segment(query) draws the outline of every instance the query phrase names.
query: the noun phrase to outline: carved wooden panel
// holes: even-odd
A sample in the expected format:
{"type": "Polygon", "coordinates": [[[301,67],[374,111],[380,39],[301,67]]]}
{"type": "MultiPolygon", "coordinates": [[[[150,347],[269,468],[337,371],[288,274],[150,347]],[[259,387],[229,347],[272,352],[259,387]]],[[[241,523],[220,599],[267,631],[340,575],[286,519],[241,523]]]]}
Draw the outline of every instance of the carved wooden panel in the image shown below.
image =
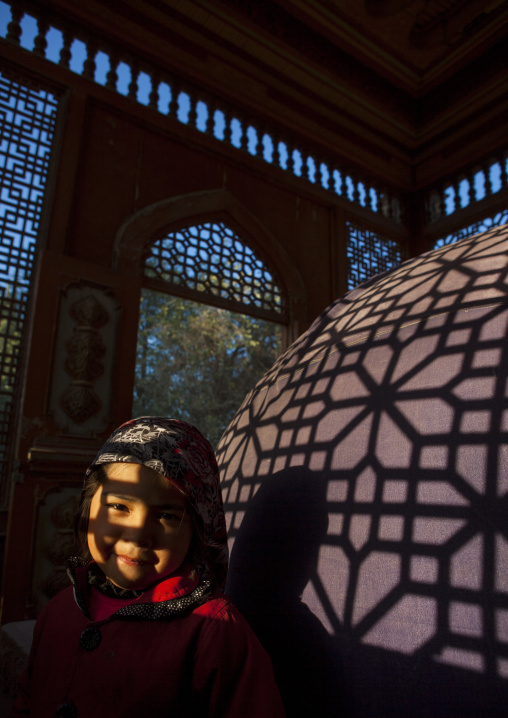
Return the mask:
{"type": "Polygon", "coordinates": [[[82,283],[69,285],[61,294],[59,316],[49,409],[54,423],[57,428],[73,435],[86,436],[103,432],[109,423],[114,360],[120,307],[115,297],[109,290],[92,285],[82,283]]]}
{"type": "Polygon", "coordinates": [[[49,488],[42,483],[38,488],[37,493],[36,524],[32,563],[33,567],[31,597],[31,604],[34,615],[38,615],[50,599],[69,584],[65,566],[66,559],[75,554],[75,545],[73,529],[74,518],[79,494],[79,488],[57,486],[49,488]]]}

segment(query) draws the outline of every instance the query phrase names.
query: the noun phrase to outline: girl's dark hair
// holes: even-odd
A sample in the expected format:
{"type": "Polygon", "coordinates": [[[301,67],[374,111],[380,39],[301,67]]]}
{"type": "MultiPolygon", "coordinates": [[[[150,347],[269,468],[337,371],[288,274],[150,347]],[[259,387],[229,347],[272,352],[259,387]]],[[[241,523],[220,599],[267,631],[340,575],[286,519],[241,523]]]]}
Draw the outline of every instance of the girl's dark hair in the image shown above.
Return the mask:
{"type": "MultiPolygon", "coordinates": [[[[111,464],[100,464],[94,470],[85,480],[80,496],[74,522],[74,531],[76,543],[80,557],[86,561],[91,561],[92,557],[89,550],[87,536],[91,502],[96,492],[108,479],[107,467],[111,464]]],[[[193,529],[193,535],[189,553],[197,561],[201,560],[207,562],[207,549],[204,540],[202,522],[188,499],[186,499],[186,508],[191,518],[193,529]]]]}

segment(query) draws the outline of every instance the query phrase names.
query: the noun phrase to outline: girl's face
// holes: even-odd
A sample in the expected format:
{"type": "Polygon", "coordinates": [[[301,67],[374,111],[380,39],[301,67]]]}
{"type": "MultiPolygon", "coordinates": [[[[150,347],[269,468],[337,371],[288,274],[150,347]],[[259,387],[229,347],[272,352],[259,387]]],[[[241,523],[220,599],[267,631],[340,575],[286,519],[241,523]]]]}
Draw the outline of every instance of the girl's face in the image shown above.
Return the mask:
{"type": "Polygon", "coordinates": [[[151,469],[142,465],[126,463],[114,463],[107,466],[107,481],[98,488],[91,501],[87,536],[89,549],[93,558],[108,578],[116,585],[122,588],[142,590],[178,569],[186,557],[192,538],[192,520],[186,509],[185,498],[166,478],[151,469]]]}

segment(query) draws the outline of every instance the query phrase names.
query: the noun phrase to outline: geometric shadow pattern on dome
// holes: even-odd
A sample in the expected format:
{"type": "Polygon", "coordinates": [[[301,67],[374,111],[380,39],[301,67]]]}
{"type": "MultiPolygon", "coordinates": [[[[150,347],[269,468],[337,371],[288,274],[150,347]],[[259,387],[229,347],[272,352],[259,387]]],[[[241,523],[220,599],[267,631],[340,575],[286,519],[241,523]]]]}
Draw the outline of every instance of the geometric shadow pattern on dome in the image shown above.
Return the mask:
{"type": "Polygon", "coordinates": [[[418,257],[362,285],[332,304],[277,362],[245,400],[219,444],[218,453],[232,551],[228,590],[270,651],[289,715],[408,716],[505,716],[508,693],[508,225],[418,257]]]}

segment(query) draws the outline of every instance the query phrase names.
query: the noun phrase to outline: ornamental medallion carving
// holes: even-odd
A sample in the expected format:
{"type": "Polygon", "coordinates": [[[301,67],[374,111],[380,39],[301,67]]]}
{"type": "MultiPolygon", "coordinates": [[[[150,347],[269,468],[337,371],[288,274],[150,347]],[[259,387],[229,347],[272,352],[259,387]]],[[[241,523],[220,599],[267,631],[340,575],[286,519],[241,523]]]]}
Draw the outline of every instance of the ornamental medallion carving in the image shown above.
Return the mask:
{"type": "Polygon", "coordinates": [[[103,431],[108,422],[112,371],[117,326],[120,307],[110,292],[92,285],[81,284],[69,286],[62,294],[60,305],[60,317],[54,366],[50,408],[55,426],[75,435],[88,436],[103,431]]]}
{"type": "Polygon", "coordinates": [[[78,487],[54,487],[47,489],[42,489],[38,502],[33,567],[32,599],[35,612],[39,613],[49,600],[61,590],[69,585],[69,580],[65,566],[66,560],[77,553],[73,527],[80,491],[78,487]]]}
{"type": "Polygon", "coordinates": [[[107,323],[109,316],[103,305],[91,294],[71,304],[69,313],[77,325],[74,329],[74,333],[65,344],[68,355],[64,365],[65,370],[72,378],[71,384],[65,391],[60,400],[60,404],[65,412],[75,423],[80,424],[98,413],[102,406],[100,398],[93,389],[93,385],[96,379],[102,375],[104,371],[103,359],[106,352],[106,347],[98,329],[107,323]]]}

